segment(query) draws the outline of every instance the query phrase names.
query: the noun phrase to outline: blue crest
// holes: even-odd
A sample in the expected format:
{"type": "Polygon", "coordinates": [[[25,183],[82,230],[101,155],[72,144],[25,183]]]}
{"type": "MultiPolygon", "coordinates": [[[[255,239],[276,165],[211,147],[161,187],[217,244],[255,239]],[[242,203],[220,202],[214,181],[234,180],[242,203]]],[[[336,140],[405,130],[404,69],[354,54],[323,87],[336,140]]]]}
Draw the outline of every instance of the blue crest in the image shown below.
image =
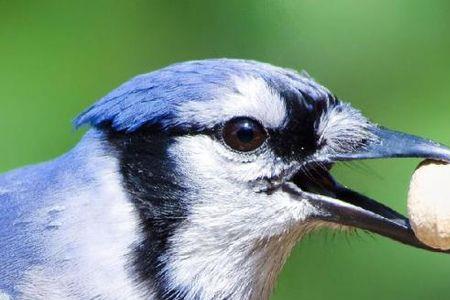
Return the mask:
{"type": "Polygon", "coordinates": [[[115,130],[120,131],[132,132],[144,125],[157,125],[164,129],[179,125],[176,114],[176,107],[186,101],[205,101],[217,98],[219,91],[223,92],[224,88],[233,91],[233,83],[231,79],[242,76],[250,76],[262,78],[272,86],[278,89],[286,89],[291,88],[309,90],[313,94],[323,93],[323,88],[310,79],[293,71],[254,61],[231,59],[213,59],[207,60],[193,61],[175,64],[151,73],[140,75],[128,81],[107,95],[78,116],[73,123],[77,127],[87,124],[96,127],[108,124],[115,130]]]}

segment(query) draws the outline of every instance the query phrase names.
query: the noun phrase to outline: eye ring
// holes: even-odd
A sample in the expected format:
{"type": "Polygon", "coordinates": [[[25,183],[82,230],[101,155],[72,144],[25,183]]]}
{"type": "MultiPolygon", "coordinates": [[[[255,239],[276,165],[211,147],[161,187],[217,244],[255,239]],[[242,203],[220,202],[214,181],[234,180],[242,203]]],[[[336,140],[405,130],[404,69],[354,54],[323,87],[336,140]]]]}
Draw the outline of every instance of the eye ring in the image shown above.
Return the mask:
{"type": "Polygon", "coordinates": [[[255,150],[262,146],[268,137],[267,131],[260,122],[248,117],[238,117],[231,119],[225,123],[222,129],[222,139],[225,144],[232,149],[236,151],[243,152],[250,152],[255,150]]]}

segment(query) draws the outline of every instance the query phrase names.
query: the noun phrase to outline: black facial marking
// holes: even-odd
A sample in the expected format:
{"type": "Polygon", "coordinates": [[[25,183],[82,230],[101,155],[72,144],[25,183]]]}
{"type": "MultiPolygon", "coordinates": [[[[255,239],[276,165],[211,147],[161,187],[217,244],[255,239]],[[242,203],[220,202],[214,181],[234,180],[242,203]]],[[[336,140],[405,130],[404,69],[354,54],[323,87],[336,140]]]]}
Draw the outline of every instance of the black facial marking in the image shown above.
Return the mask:
{"type": "Polygon", "coordinates": [[[308,95],[299,91],[294,91],[281,91],[280,95],[285,100],[287,112],[287,122],[283,128],[269,130],[270,138],[269,142],[274,152],[280,157],[290,160],[295,159],[299,160],[312,154],[318,150],[316,128],[317,122],[323,112],[327,107],[329,99],[313,99],[308,95]]]}
{"type": "Polygon", "coordinates": [[[154,290],[158,299],[164,299],[175,300],[184,298],[184,292],[171,287],[166,276],[163,272],[166,265],[165,255],[170,247],[169,240],[175,231],[186,217],[189,210],[189,204],[184,199],[187,188],[184,184],[182,175],[178,174],[174,162],[168,154],[168,149],[174,142],[174,138],[168,135],[162,135],[146,128],[133,133],[121,133],[107,130],[108,141],[117,152],[120,163],[120,170],[123,177],[125,187],[139,214],[142,232],[144,238],[142,243],[134,247],[132,254],[132,266],[138,275],[137,282],[148,284],[149,288],[154,290]]]}

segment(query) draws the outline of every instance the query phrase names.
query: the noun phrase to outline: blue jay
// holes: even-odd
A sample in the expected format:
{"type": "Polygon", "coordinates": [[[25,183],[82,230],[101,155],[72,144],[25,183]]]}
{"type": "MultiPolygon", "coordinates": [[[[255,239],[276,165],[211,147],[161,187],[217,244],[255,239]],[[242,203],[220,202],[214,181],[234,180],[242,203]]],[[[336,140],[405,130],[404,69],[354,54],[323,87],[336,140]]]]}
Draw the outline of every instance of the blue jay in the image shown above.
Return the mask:
{"type": "Polygon", "coordinates": [[[131,79],[86,110],[75,121],[75,127],[86,125],[91,128],[73,150],[52,161],[11,171],[0,177],[0,299],[268,299],[277,277],[292,248],[305,234],[318,227],[357,228],[374,232],[405,244],[432,250],[416,239],[406,218],[391,209],[336,182],[328,173],[335,162],[350,160],[395,157],[421,157],[450,161],[450,150],[432,141],[386,129],[371,122],[356,109],[336,97],[306,74],[253,61],[229,59],[215,59],[180,63],[131,79]]]}

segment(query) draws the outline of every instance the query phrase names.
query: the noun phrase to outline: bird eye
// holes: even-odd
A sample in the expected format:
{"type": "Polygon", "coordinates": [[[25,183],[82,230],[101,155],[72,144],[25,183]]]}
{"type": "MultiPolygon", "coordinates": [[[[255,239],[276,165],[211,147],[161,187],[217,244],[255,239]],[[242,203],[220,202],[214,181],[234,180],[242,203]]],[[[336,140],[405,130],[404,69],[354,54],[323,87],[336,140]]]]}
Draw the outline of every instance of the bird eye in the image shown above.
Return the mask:
{"type": "Polygon", "coordinates": [[[247,152],[252,151],[258,148],[263,144],[267,137],[267,133],[263,126],[258,122],[252,119],[245,117],[241,117],[232,119],[226,123],[223,128],[222,134],[224,142],[230,147],[235,150],[243,152],[247,152]]]}

